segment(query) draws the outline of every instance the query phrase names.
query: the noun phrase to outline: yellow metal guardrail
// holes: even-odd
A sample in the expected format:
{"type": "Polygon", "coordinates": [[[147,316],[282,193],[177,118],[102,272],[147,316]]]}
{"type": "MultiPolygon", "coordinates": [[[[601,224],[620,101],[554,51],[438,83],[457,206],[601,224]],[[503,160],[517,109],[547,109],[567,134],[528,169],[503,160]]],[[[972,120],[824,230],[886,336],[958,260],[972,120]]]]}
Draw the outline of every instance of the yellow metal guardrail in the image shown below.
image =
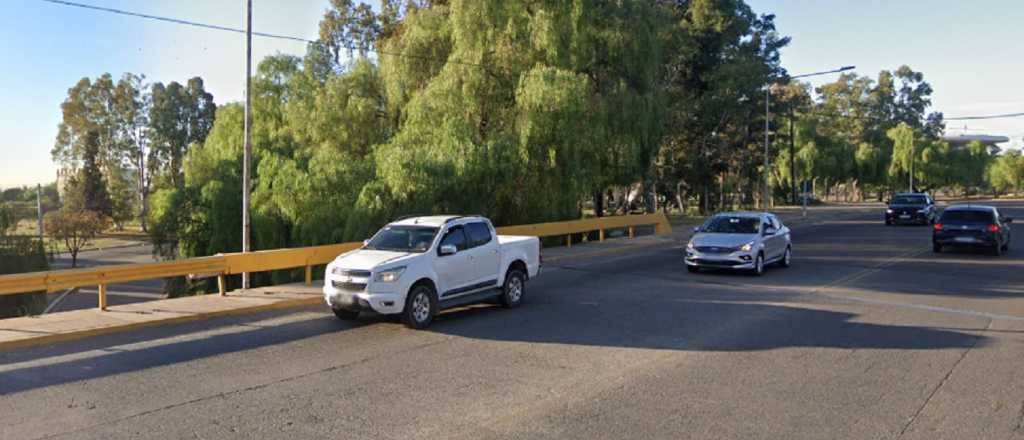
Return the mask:
{"type": "MultiPolygon", "coordinates": [[[[225,276],[247,272],[257,272],[304,267],[306,284],[312,284],[312,267],[329,263],[339,254],[361,247],[360,241],[330,245],[257,251],[246,253],[233,253],[163,262],[104,266],[93,268],[49,271],[7,275],[0,275],[0,295],[24,293],[38,291],[54,292],[62,289],[87,286],[98,286],[100,310],[105,310],[107,306],[106,290],[108,285],[140,280],[199,274],[217,276],[220,295],[226,295],[225,276]]],[[[637,227],[653,226],[657,235],[671,234],[671,226],[663,213],[655,214],[618,216],[568,221],[499,227],[498,232],[504,235],[526,235],[544,237],[566,235],[566,246],[572,246],[572,235],[597,231],[602,242],[605,238],[605,231],[613,229],[627,229],[629,238],[635,237],[637,227]]]]}

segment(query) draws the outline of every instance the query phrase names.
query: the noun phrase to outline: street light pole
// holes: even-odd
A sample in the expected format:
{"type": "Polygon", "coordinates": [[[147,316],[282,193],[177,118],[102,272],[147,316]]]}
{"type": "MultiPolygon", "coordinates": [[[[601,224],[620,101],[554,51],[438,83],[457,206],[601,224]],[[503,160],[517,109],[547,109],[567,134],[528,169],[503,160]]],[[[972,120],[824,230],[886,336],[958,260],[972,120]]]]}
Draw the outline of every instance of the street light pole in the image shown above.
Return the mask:
{"type": "Polygon", "coordinates": [[[765,106],[766,110],[765,115],[765,130],[764,153],[764,165],[763,188],[762,207],[765,212],[770,208],[769,203],[770,198],[769,177],[769,135],[770,103],[770,89],[771,84],[769,83],[766,87],[766,99],[765,106]]]}
{"type": "MultiPolygon", "coordinates": [[[[766,86],[765,121],[764,163],[763,182],[763,194],[762,205],[764,210],[768,210],[770,197],[769,176],[769,131],[770,109],[770,89],[772,84],[769,82],[766,86]]],[[[841,72],[855,69],[855,66],[845,66],[837,69],[793,76],[789,80],[807,77],[841,72]]]]}
{"type": "MultiPolygon", "coordinates": [[[[242,214],[242,249],[243,253],[251,251],[251,240],[250,198],[251,184],[251,157],[252,153],[251,138],[251,71],[252,49],[251,29],[252,25],[252,0],[246,0],[246,67],[245,90],[244,129],[243,180],[242,184],[243,192],[242,197],[243,201],[242,214]]],[[[247,290],[250,286],[249,273],[245,272],[242,275],[242,288],[247,290]]]]}

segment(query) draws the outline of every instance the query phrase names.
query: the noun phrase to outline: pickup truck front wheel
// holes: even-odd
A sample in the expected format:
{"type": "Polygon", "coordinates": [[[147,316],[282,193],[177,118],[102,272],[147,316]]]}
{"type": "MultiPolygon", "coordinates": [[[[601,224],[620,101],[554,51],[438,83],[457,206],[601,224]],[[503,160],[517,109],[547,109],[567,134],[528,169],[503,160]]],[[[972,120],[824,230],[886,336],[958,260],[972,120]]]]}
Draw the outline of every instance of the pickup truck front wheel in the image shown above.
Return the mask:
{"type": "Polygon", "coordinates": [[[431,322],[438,309],[436,294],[433,288],[425,284],[418,284],[412,288],[407,296],[404,309],[402,313],[403,322],[407,327],[415,329],[422,329],[427,327],[431,322]]]}
{"type": "Polygon", "coordinates": [[[522,302],[525,291],[525,287],[526,275],[521,269],[510,269],[507,273],[500,298],[502,305],[507,308],[512,308],[517,306],[522,302]]]}

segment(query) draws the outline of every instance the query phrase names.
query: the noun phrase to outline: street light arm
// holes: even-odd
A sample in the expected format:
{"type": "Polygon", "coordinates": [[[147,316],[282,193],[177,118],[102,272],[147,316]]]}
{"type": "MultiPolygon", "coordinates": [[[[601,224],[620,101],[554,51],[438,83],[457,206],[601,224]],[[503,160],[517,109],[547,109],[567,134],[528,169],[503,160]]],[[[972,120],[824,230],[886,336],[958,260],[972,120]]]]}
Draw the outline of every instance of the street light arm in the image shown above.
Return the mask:
{"type": "Polygon", "coordinates": [[[838,69],[831,70],[811,73],[792,76],[791,75],[790,79],[794,79],[807,77],[827,74],[836,73],[847,71],[855,69],[855,66],[845,66],[838,69]]]}

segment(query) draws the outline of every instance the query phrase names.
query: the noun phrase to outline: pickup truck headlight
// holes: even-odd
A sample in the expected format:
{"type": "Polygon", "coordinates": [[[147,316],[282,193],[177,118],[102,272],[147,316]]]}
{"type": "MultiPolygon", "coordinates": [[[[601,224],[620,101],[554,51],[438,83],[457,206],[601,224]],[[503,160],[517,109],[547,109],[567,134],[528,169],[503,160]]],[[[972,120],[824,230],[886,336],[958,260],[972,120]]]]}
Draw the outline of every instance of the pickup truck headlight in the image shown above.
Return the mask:
{"type": "Polygon", "coordinates": [[[752,242],[747,243],[740,247],[740,251],[748,252],[752,250],[755,244],[756,243],[752,241],[752,242]]]}
{"type": "Polygon", "coordinates": [[[403,266],[402,267],[398,267],[379,272],[374,275],[374,281],[384,283],[392,283],[397,281],[407,267],[403,266]]]}
{"type": "Polygon", "coordinates": [[[345,271],[344,270],[343,268],[339,267],[332,267],[329,272],[335,275],[343,275],[345,271]]]}

